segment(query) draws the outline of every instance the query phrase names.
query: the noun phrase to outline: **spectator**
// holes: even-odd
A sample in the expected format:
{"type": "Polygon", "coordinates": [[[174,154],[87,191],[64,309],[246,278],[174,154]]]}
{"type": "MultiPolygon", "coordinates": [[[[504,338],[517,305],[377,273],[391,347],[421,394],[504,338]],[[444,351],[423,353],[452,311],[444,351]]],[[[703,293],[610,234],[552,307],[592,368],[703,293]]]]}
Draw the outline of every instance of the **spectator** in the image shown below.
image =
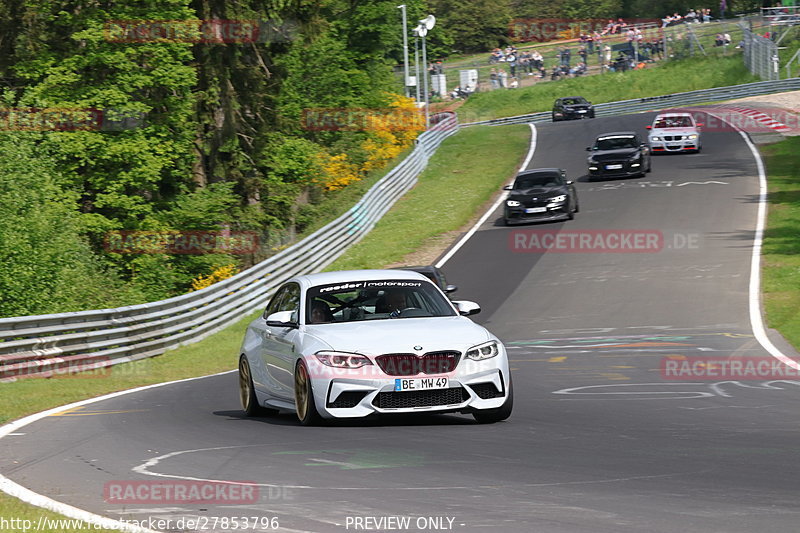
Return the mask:
{"type": "Polygon", "coordinates": [[[508,75],[506,71],[504,71],[506,70],[501,68],[498,73],[498,78],[499,84],[501,88],[506,88],[507,86],[507,79],[508,75]]]}
{"type": "Polygon", "coordinates": [[[584,64],[587,63],[587,57],[588,53],[586,48],[581,46],[578,52],[579,57],[580,55],[581,60],[584,64]]]}
{"type": "Polygon", "coordinates": [[[512,77],[510,82],[509,83],[509,89],[513,89],[518,88],[519,84],[518,80],[516,77],[512,77]]]}
{"type": "Polygon", "coordinates": [[[510,67],[510,73],[511,77],[516,77],[517,61],[516,53],[512,51],[507,57],[506,60],[510,67]]]}
{"type": "Polygon", "coordinates": [[[571,52],[569,48],[564,48],[562,58],[562,64],[567,67],[569,68],[571,59],[571,52]]]}
{"type": "Polygon", "coordinates": [[[595,43],[594,34],[597,32],[593,32],[593,34],[587,34],[586,39],[587,51],[590,55],[594,53],[594,47],[595,43]]]}
{"type": "Polygon", "coordinates": [[[499,88],[499,79],[497,71],[497,69],[492,67],[489,77],[491,89],[495,89],[499,88]]]}

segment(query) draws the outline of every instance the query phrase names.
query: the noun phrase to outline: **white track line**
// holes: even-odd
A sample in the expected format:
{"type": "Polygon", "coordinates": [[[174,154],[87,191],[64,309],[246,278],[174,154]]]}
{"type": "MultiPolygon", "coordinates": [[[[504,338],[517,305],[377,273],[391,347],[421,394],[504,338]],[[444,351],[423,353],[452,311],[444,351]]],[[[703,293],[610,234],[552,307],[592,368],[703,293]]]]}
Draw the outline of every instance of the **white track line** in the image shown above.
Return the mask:
{"type": "MultiPolygon", "coordinates": [[[[97,528],[112,529],[133,533],[160,533],[160,532],[122,521],[112,519],[83,510],[52,499],[37,493],[18,484],[0,474],[0,490],[27,503],[64,515],[69,518],[81,520],[97,528]]],[[[226,374],[235,370],[210,375],[149,385],[113,393],[57,407],[28,416],[10,423],[0,426],[0,439],[13,434],[21,428],[58,412],[149,389],[226,374]]]]}
{"type": "MultiPolygon", "coordinates": [[[[462,238],[434,265],[440,268],[467,242],[478,229],[488,218],[502,203],[506,198],[508,194],[501,194],[497,200],[462,238]]],[[[531,139],[528,153],[519,170],[526,169],[532,158],[536,148],[537,140],[537,129],[533,123],[528,123],[531,130],[531,139]]]]}
{"type": "Polygon", "coordinates": [[[763,242],[763,235],[766,219],[767,181],[763,161],[757,149],[747,134],[731,123],[742,137],[750,150],[756,162],[759,176],[759,191],[757,223],[752,252],[749,294],[749,308],[751,325],[756,339],[769,354],[791,368],[800,370],[800,364],[784,354],[769,339],[764,325],[761,308],[761,295],[760,291],[761,279],[760,273],[761,253],[763,242]]]}

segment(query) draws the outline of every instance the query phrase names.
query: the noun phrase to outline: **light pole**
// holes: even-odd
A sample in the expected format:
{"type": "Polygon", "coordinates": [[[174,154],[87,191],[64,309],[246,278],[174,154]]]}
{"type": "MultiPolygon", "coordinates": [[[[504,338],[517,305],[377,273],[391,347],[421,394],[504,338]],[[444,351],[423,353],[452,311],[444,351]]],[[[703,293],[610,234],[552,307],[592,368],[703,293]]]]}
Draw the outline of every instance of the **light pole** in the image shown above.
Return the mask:
{"type": "Polygon", "coordinates": [[[415,43],[415,77],[416,99],[417,103],[419,103],[421,99],[420,86],[420,80],[419,57],[419,31],[421,26],[417,26],[413,31],[415,36],[414,45],[415,43]]]}
{"type": "Polygon", "coordinates": [[[417,28],[419,34],[422,38],[423,48],[423,57],[422,61],[423,65],[425,108],[425,119],[426,129],[428,128],[429,122],[429,98],[430,100],[429,89],[427,60],[426,49],[426,36],[428,31],[434,27],[435,23],[435,17],[432,15],[428,15],[425,19],[419,20],[420,24],[417,28]]]}
{"type": "Polygon", "coordinates": [[[404,4],[397,6],[402,11],[403,33],[404,68],[404,82],[405,96],[409,97],[409,66],[407,28],[406,5],[404,4]]]}

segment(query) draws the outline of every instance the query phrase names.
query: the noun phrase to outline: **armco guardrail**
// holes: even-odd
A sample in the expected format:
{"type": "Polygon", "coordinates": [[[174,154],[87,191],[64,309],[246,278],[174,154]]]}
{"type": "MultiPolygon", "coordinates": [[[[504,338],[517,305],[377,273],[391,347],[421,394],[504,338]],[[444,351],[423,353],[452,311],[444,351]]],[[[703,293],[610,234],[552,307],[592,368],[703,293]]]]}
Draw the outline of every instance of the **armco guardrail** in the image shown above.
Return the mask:
{"type": "MultiPolygon", "coordinates": [[[[776,81],[765,81],[739,85],[693,91],[653,97],[599,104],[595,104],[595,116],[610,116],[651,111],[671,107],[697,104],[755,96],[795,90],[800,90],[800,77],[776,81]]],[[[541,112],[530,114],[477,122],[461,124],[462,127],[477,125],[501,125],[537,122],[547,122],[551,120],[551,112],[541,112]]]]}
{"type": "Polygon", "coordinates": [[[45,377],[50,375],[105,367],[161,354],[172,348],[200,340],[255,310],[263,307],[279,284],[295,275],[317,271],[325,267],[366,234],[390,207],[415,184],[430,157],[443,140],[459,129],[455,113],[435,115],[435,125],[418,137],[415,149],[396,167],[374,185],[356,205],[343,215],[293,246],[237,275],[201,290],[161,301],[119,308],[0,319],[0,381],[26,376],[45,377]]]}

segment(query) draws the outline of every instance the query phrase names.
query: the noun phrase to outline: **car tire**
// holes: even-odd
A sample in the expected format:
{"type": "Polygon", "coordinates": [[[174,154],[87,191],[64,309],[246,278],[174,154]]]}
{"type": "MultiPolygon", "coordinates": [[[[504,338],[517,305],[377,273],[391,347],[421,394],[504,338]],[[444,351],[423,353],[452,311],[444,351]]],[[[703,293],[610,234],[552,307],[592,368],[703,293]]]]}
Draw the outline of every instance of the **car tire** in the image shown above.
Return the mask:
{"type": "Polygon", "coordinates": [[[575,216],[574,213],[576,212],[573,208],[569,208],[568,206],[567,213],[567,219],[570,220],[574,220],[575,216]]]}
{"type": "Polygon", "coordinates": [[[645,172],[648,173],[650,173],[652,169],[652,164],[650,159],[648,159],[648,164],[645,172]]]}
{"type": "Polygon", "coordinates": [[[513,409],[513,386],[511,380],[509,379],[508,397],[501,407],[495,409],[476,411],[472,413],[475,420],[481,424],[485,424],[496,423],[505,420],[510,417],[513,409]]]}
{"type": "Polygon", "coordinates": [[[246,357],[241,354],[239,364],[239,377],[240,401],[244,412],[247,417],[265,416],[278,414],[278,410],[263,407],[259,404],[252,377],[252,372],[246,357]]]}
{"type": "Polygon", "coordinates": [[[294,380],[295,403],[297,415],[301,425],[308,426],[320,425],[323,421],[317,409],[314,397],[310,374],[304,361],[301,358],[296,365],[294,380]]]}
{"type": "Polygon", "coordinates": [[[579,202],[577,201],[576,200],[575,208],[573,212],[576,213],[578,213],[580,210],[579,206],[579,202]]]}

